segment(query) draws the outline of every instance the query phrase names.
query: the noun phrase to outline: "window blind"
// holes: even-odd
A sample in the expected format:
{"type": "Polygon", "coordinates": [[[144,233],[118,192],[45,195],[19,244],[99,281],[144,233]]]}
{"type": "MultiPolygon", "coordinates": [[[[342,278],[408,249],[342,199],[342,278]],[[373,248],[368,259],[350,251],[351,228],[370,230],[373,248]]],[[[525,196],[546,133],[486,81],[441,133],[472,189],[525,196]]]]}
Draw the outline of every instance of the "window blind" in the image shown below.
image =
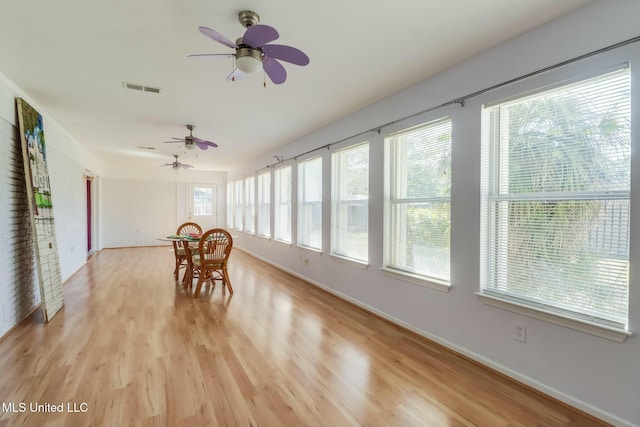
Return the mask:
{"type": "Polygon", "coordinates": [[[226,222],[227,228],[233,228],[234,224],[234,208],[235,210],[234,201],[234,186],[233,181],[228,181],[226,185],[226,222]]]}
{"type": "Polygon", "coordinates": [[[245,217],[244,228],[246,232],[251,233],[255,233],[255,178],[256,177],[253,176],[245,178],[245,217]]]}
{"type": "Polygon", "coordinates": [[[291,243],[291,165],[275,170],[275,203],[274,218],[275,222],[274,229],[274,238],[284,242],[291,243]]]}
{"type": "Polygon", "coordinates": [[[388,213],[385,225],[385,237],[387,252],[385,259],[386,266],[398,270],[448,282],[450,273],[450,206],[451,184],[451,141],[452,127],[450,118],[445,118],[390,135],[386,139],[387,166],[386,179],[389,190],[387,202],[388,213]]]}
{"type": "Polygon", "coordinates": [[[236,180],[234,184],[235,190],[234,200],[235,204],[235,210],[234,225],[235,229],[242,231],[243,227],[243,180],[239,179],[241,180],[236,180]]]}
{"type": "Polygon", "coordinates": [[[258,175],[258,213],[257,211],[258,219],[258,235],[270,238],[271,236],[271,172],[266,172],[258,175]]]}
{"type": "Polygon", "coordinates": [[[368,263],[368,207],[369,193],[369,143],[362,143],[333,153],[332,158],[332,248],[332,254],[368,263]]]}
{"type": "Polygon", "coordinates": [[[298,183],[299,187],[298,220],[299,231],[298,236],[298,245],[319,250],[322,250],[322,157],[313,158],[299,163],[298,183]]]}
{"type": "Polygon", "coordinates": [[[630,191],[630,78],[628,69],[624,68],[589,79],[487,108],[485,112],[486,143],[483,185],[486,191],[484,198],[482,292],[548,311],[626,329],[628,321],[629,219],[630,191]]]}

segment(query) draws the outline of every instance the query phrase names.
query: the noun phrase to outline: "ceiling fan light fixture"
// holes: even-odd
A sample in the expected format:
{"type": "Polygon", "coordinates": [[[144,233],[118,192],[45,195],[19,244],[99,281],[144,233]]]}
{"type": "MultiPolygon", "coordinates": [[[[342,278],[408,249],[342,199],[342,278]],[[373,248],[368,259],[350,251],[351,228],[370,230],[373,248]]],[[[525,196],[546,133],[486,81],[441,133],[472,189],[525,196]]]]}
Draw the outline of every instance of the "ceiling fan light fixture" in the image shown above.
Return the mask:
{"type": "Polygon", "coordinates": [[[236,57],[236,67],[241,71],[246,74],[252,74],[257,72],[262,69],[262,55],[260,51],[256,49],[242,47],[237,50],[236,57]]]}
{"type": "Polygon", "coordinates": [[[185,144],[185,148],[189,150],[193,150],[195,148],[195,144],[192,142],[186,142],[185,144]]]}

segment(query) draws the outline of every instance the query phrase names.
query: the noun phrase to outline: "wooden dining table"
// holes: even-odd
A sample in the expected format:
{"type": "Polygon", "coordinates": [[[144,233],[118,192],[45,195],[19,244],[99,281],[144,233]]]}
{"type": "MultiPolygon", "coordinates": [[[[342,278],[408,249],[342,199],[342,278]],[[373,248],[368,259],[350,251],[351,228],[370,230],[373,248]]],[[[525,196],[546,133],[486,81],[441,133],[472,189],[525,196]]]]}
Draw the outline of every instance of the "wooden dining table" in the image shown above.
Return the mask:
{"type": "MultiPolygon", "coordinates": [[[[193,243],[197,244],[200,240],[200,236],[186,235],[172,235],[162,238],[158,238],[159,241],[173,242],[174,250],[176,250],[181,243],[185,253],[186,263],[185,272],[182,281],[183,287],[187,289],[192,287],[192,283],[189,283],[190,279],[192,282],[193,268],[193,249],[197,249],[197,245],[193,245],[193,243]]],[[[235,239],[239,236],[236,235],[231,236],[235,239]]]]}

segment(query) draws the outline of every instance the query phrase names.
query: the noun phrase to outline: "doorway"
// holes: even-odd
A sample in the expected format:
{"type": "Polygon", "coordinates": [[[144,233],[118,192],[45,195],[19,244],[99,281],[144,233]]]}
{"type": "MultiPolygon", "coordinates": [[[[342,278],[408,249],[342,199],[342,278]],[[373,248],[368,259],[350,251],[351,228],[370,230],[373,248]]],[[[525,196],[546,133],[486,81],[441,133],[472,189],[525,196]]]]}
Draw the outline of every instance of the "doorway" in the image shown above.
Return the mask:
{"type": "Polygon", "coordinates": [[[89,258],[93,253],[95,251],[94,246],[95,233],[94,232],[94,197],[93,176],[85,175],[84,177],[85,181],[86,201],[86,219],[87,257],[89,258]]]}
{"type": "Polygon", "coordinates": [[[203,231],[217,227],[217,186],[210,184],[198,184],[190,183],[188,187],[187,196],[187,207],[188,211],[187,215],[188,221],[192,221],[197,223],[202,227],[203,231]]]}

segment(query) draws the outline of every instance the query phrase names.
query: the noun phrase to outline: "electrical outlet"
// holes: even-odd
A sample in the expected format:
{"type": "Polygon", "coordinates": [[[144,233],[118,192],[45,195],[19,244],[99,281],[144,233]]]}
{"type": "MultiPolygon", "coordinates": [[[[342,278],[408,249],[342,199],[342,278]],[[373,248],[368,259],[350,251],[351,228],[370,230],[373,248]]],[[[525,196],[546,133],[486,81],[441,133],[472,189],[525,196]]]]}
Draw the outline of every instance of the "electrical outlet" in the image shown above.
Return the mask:
{"type": "Polygon", "coordinates": [[[518,323],[514,323],[513,335],[513,339],[518,341],[525,342],[526,342],[526,326],[523,324],[518,323]]]}
{"type": "Polygon", "coordinates": [[[309,259],[307,258],[306,257],[303,261],[304,265],[307,266],[309,265],[309,259]]]}

